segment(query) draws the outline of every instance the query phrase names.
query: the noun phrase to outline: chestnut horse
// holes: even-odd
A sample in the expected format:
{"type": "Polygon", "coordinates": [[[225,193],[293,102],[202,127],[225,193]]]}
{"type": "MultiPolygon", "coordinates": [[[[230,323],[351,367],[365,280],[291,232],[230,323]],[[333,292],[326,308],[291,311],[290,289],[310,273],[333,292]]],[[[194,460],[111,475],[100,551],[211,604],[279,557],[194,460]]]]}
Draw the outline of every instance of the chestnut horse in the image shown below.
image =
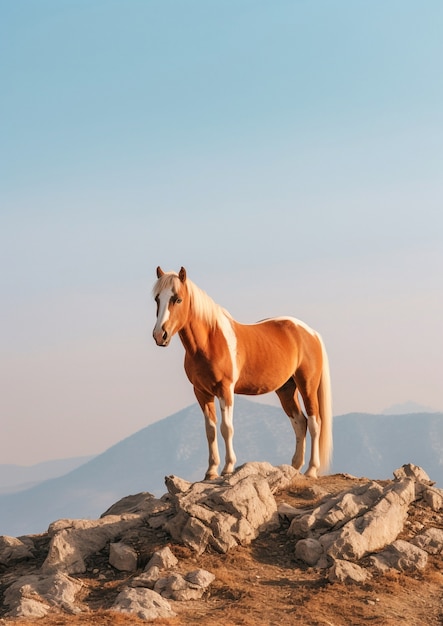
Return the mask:
{"type": "Polygon", "coordinates": [[[219,400],[221,412],[221,433],[224,439],[226,454],[223,475],[232,473],[236,460],[233,445],[233,414],[234,394],[256,395],[276,391],[284,410],[290,419],[296,436],[296,448],[291,464],[299,471],[304,463],[307,428],[311,437],[311,454],[306,475],[316,477],[319,471],[327,471],[332,451],[332,414],[328,358],[320,335],[304,323],[292,317],[280,317],[263,320],[255,324],[244,325],[234,320],[229,313],[216,303],[187,277],[186,270],[182,267],[179,273],[165,272],[158,266],[157,271],[158,279],[153,288],[153,295],[157,304],[157,317],[153,335],[158,346],[168,346],[173,334],[178,333],[185,350],[184,367],[204,415],[209,451],[209,465],[204,479],[216,478],[220,461],[217,440],[215,397],[219,400]],[[302,396],[306,417],[300,408],[298,393],[302,396]]]}

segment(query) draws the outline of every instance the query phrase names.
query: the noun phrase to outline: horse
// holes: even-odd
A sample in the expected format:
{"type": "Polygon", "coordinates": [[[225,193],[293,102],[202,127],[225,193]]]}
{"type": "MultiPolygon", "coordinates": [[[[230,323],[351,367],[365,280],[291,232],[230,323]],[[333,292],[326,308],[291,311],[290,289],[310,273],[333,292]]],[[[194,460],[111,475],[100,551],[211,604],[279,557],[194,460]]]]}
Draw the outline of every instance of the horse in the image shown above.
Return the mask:
{"type": "Polygon", "coordinates": [[[225,443],[225,462],[221,476],[233,473],[236,460],[233,444],[233,418],[234,394],[257,395],[275,391],[295,431],[296,445],[292,466],[299,471],[304,465],[307,429],[311,438],[311,453],[306,475],[314,478],[328,469],[332,452],[332,413],[329,365],[326,350],[321,336],[305,323],[293,317],[278,317],[266,319],[253,324],[240,323],[188,278],[184,266],[177,272],[164,272],[159,265],[157,269],[157,279],[152,292],[157,306],[156,321],[153,331],[153,338],[158,346],[167,347],[177,332],[185,350],[184,368],[204,416],[209,453],[208,465],[205,481],[217,478],[220,459],[217,441],[217,420],[215,398],[219,401],[221,416],[220,430],[225,443]],[[303,401],[306,417],[300,406],[299,393],[303,401]]]}

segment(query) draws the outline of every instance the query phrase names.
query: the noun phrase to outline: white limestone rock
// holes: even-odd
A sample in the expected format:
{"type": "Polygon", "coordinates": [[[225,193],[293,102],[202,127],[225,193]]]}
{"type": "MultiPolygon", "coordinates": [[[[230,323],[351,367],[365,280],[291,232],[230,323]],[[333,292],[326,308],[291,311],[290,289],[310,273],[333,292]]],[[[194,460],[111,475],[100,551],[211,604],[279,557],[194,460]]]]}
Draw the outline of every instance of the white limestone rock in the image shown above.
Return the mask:
{"type": "Polygon", "coordinates": [[[128,587],[119,593],[111,610],[136,616],[147,621],[151,621],[160,618],[169,618],[177,615],[172,609],[170,603],[164,598],[153,590],[144,588],[132,588],[128,587]]]}

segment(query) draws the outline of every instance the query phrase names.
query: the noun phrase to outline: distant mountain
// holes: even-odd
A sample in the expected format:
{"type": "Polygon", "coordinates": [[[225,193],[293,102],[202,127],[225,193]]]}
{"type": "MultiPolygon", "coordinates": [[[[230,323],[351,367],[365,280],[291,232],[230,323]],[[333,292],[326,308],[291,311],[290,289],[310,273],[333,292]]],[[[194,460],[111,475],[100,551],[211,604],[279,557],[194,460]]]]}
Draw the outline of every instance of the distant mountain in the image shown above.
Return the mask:
{"type": "Polygon", "coordinates": [[[334,418],[334,455],[332,467],[332,473],[346,472],[358,476],[365,476],[371,478],[389,478],[392,471],[406,463],[413,463],[423,468],[439,488],[443,488],[443,413],[416,413],[404,415],[378,415],[359,413],[352,413],[334,418]]]}
{"type": "MultiPolygon", "coordinates": [[[[191,481],[202,480],[207,466],[207,448],[202,415],[199,406],[195,404],[141,430],[64,476],[46,481],[26,491],[0,496],[0,534],[17,536],[45,531],[49,523],[59,518],[95,518],[121,497],[143,491],[148,491],[158,496],[165,493],[164,476],[174,474],[191,481]]],[[[423,467],[438,485],[443,487],[443,413],[397,416],[352,414],[336,417],[334,423],[334,459],[331,473],[346,473],[373,478],[390,478],[393,470],[405,463],[414,463],[423,467]]],[[[236,397],[234,422],[235,430],[234,443],[239,465],[247,461],[267,461],[275,465],[290,463],[295,448],[295,437],[288,420],[281,409],[236,397]]],[[[220,453],[224,455],[224,446],[220,436],[220,453]]]]}
{"type": "Polygon", "coordinates": [[[64,475],[89,461],[94,456],[83,456],[64,459],[58,459],[27,466],[11,464],[0,464],[0,494],[11,493],[27,489],[39,483],[49,479],[64,475]]]}
{"type": "Polygon", "coordinates": [[[409,401],[401,403],[392,405],[384,409],[381,413],[385,415],[402,415],[416,413],[432,413],[436,411],[430,407],[425,406],[412,401],[409,401]]]}

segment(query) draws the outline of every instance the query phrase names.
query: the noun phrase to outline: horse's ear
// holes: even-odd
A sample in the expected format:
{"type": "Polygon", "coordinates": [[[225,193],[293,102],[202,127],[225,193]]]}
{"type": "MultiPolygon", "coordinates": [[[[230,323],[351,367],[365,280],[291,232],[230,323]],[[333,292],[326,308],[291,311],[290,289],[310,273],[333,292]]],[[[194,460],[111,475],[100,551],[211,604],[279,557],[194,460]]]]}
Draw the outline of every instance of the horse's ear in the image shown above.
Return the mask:
{"type": "Polygon", "coordinates": [[[179,278],[182,283],[184,283],[186,280],[186,271],[184,267],[181,267],[179,274],[179,278]]]}
{"type": "Polygon", "coordinates": [[[162,270],[160,266],[158,266],[156,270],[157,276],[157,278],[159,278],[164,275],[164,271],[162,270]]]}

